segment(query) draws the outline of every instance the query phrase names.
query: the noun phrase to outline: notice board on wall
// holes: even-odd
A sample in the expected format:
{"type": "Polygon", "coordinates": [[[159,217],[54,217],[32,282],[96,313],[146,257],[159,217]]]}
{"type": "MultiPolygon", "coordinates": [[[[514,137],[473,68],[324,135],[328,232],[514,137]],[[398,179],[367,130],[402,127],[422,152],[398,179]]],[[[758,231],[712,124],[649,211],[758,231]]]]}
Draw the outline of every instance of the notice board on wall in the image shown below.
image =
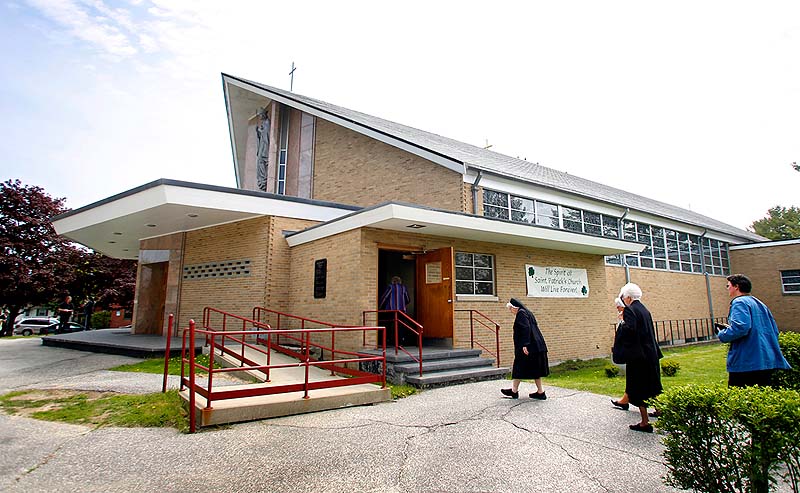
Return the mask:
{"type": "Polygon", "coordinates": [[[314,270],[314,298],[326,298],[327,271],[327,259],[320,259],[315,261],[314,270]]]}

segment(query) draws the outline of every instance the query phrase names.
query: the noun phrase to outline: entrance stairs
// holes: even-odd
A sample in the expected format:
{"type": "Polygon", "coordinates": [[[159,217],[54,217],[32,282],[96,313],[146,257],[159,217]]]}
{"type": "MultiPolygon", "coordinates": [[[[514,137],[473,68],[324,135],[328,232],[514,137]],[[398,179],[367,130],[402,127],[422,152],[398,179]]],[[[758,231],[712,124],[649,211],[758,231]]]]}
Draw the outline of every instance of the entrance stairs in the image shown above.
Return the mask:
{"type": "MultiPolygon", "coordinates": [[[[395,353],[394,348],[386,348],[386,380],[394,384],[407,384],[419,388],[432,388],[492,379],[505,378],[510,372],[510,368],[504,367],[496,367],[494,358],[481,357],[482,350],[478,349],[452,349],[437,347],[422,347],[422,375],[420,376],[420,369],[418,361],[402,351],[395,353]]],[[[418,347],[405,347],[406,351],[418,359],[419,351],[418,347]]],[[[363,353],[379,355],[381,351],[372,349],[361,349],[363,353]]],[[[380,372],[382,368],[364,369],[370,371],[380,372]]]]}

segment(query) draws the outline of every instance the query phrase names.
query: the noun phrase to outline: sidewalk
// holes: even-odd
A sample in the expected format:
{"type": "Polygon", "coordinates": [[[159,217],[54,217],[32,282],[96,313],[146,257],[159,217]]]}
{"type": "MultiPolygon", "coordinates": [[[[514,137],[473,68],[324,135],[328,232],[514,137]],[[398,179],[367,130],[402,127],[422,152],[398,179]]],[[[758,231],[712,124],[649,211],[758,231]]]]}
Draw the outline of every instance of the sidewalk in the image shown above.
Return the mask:
{"type": "MultiPolygon", "coordinates": [[[[608,397],[547,386],[547,401],[504,399],[498,391],[507,381],[489,381],[430,390],[395,402],[257,421],[186,435],[171,429],[92,428],[0,415],[0,443],[4,444],[0,467],[0,490],[13,492],[248,491],[568,491],[581,492],[674,491],[660,481],[666,470],[662,463],[660,435],[631,432],[626,426],[637,421],[638,413],[613,409],[608,397]]],[[[106,368],[136,359],[41,346],[36,339],[0,341],[0,393],[21,388],[86,388],[100,390],[109,383],[106,368]]],[[[112,385],[128,392],[159,392],[161,375],[118,374],[112,385]]],[[[530,387],[522,386],[521,395],[527,395],[530,387]]]]}

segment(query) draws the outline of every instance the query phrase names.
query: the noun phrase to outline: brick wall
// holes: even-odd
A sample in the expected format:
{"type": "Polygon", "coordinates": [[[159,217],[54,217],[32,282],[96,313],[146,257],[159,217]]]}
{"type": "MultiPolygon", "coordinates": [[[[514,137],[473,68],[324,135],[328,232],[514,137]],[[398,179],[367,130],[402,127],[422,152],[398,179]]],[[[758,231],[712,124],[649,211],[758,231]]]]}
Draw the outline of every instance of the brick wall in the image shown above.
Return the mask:
{"type": "Polygon", "coordinates": [[[780,329],[800,332],[800,294],[782,294],[780,270],[800,270],[800,245],[796,244],[732,250],[730,250],[731,272],[743,274],[750,278],[753,285],[752,294],[764,302],[771,310],[780,329]]]}
{"type": "MultiPolygon", "coordinates": [[[[590,255],[443,238],[370,229],[352,231],[292,248],[291,287],[292,311],[327,322],[345,324],[361,324],[361,310],[376,310],[379,287],[377,283],[379,246],[404,248],[410,251],[432,250],[452,245],[456,251],[495,254],[498,299],[490,301],[456,301],[456,309],[477,309],[502,325],[501,348],[505,365],[513,360],[512,317],[505,305],[511,296],[525,300],[537,317],[548,346],[552,362],[572,358],[589,358],[608,354],[612,338],[610,323],[614,317],[609,307],[603,258],[590,255]],[[526,298],[526,284],[524,267],[526,263],[587,269],[591,293],[588,299],[564,299],[526,298]],[[313,260],[328,258],[328,296],[324,299],[313,299],[313,260]]],[[[458,314],[454,338],[454,347],[469,347],[468,315],[458,314]]],[[[494,337],[487,331],[484,343],[494,347],[494,337]]],[[[350,339],[358,348],[361,336],[350,339]]]]}
{"type": "Polygon", "coordinates": [[[317,119],[314,165],[313,198],[347,204],[369,206],[388,201],[399,201],[455,211],[463,211],[462,175],[410,153],[321,119],[317,119]]]}

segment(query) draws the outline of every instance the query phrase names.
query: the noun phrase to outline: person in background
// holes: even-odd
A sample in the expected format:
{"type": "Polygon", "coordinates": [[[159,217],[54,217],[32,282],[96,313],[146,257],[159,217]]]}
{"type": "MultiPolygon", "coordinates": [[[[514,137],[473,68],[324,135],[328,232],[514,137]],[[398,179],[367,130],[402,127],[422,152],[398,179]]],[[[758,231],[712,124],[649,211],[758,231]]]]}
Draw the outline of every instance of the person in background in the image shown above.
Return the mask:
{"type": "Polygon", "coordinates": [[[72,315],[74,311],[74,306],[72,303],[72,296],[66,295],[64,300],[59,306],[57,311],[58,311],[60,322],[59,327],[59,331],[66,331],[68,328],[68,324],[72,315]]]}
{"type": "Polygon", "coordinates": [[[90,330],[91,326],[91,317],[94,311],[94,307],[95,303],[90,295],[83,306],[84,320],[84,326],[85,330],[90,330]]]}
{"type": "Polygon", "coordinates": [[[731,300],[727,326],[723,326],[718,335],[719,341],[730,343],[726,364],[729,375],[728,386],[733,387],[758,386],[770,386],[772,375],[775,369],[792,369],[783,355],[778,342],[778,329],[775,319],[767,306],[751,294],[752,284],[749,278],[740,274],[727,276],[727,287],[731,300]]]}
{"type": "Polygon", "coordinates": [[[521,379],[534,379],[538,392],[528,394],[531,399],[545,400],[547,398],[542,385],[542,377],[549,375],[549,367],[547,355],[547,347],[534,316],[524,305],[515,298],[511,298],[510,302],[506,306],[515,316],[513,328],[513,338],[515,350],[515,356],[512,371],[512,388],[501,389],[501,393],[516,400],[519,396],[519,387],[521,379]]]}
{"type": "Polygon", "coordinates": [[[662,392],[659,358],[660,351],[656,340],[654,326],[651,314],[641,301],[642,291],[638,284],[628,283],[622,287],[619,297],[625,306],[623,313],[623,323],[619,325],[618,331],[622,331],[621,339],[626,348],[626,392],[628,396],[629,403],[639,408],[641,418],[640,422],[629,426],[631,430],[648,433],[653,433],[653,428],[649,421],[647,406],[647,400],[657,396],[662,392]]]}
{"type": "MultiPolygon", "coordinates": [[[[628,395],[626,390],[622,397],[618,400],[611,400],[612,404],[613,405],[623,410],[628,410],[630,405],[628,395]]],[[[617,330],[619,330],[619,326],[623,323],[623,313],[625,305],[619,297],[615,299],[615,303],[618,314],[617,330]]]]}
{"type": "MultiPolygon", "coordinates": [[[[410,297],[401,277],[397,276],[393,276],[390,283],[386,288],[379,301],[379,309],[384,310],[397,310],[406,313],[407,306],[410,302],[410,297]]],[[[382,325],[388,328],[387,337],[387,341],[394,344],[394,316],[385,315],[381,317],[383,321],[382,325]]],[[[403,346],[412,341],[410,336],[403,327],[397,327],[399,343],[403,346]]]]}

